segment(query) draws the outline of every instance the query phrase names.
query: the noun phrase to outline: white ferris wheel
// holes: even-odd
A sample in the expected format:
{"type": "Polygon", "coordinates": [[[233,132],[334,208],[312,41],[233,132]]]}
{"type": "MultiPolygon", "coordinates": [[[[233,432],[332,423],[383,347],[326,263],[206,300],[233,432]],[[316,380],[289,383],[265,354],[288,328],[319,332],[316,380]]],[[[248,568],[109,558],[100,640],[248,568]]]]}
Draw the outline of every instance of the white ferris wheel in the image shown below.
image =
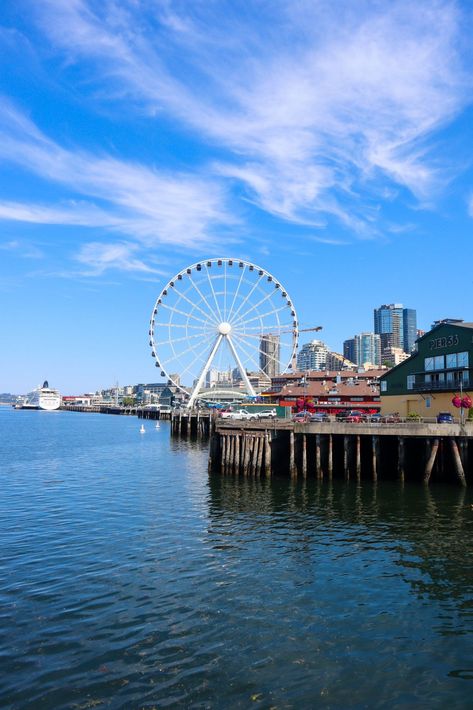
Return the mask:
{"type": "Polygon", "coordinates": [[[254,382],[260,377],[269,377],[284,372],[292,367],[298,343],[298,322],[293,303],[286,290],[277,279],[264,269],[244,260],[228,258],[211,258],[194,264],[182,270],[163,288],[154,305],[150,323],[150,344],[156,367],[160,368],[161,374],[182,390],[192,387],[188,406],[192,407],[203,387],[210,382],[212,373],[219,382],[219,389],[230,389],[232,380],[239,380],[249,396],[256,397],[254,382]]]}

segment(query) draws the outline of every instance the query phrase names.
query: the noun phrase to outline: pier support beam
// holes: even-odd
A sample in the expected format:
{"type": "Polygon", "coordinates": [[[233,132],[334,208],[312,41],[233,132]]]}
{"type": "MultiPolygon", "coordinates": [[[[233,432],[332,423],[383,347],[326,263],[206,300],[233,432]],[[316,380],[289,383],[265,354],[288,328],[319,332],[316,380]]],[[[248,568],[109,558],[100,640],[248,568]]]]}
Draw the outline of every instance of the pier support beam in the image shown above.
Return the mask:
{"type": "Polygon", "coordinates": [[[398,444],[398,477],[401,482],[404,482],[405,474],[405,442],[404,437],[399,437],[398,444]]]}
{"type": "Polygon", "coordinates": [[[437,454],[439,446],[439,440],[437,437],[433,442],[428,459],[426,465],[424,473],[424,483],[427,484],[429,483],[431,475],[437,454]]]}
{"type": "Polygon", "coordinates": [[[328,457],[327,466],[329,480],[332,480],[333,472],[333,438],[332,434],[329,434],[328,446],[328,450],[327,459],[328,457]]]}
{"type": "Polygon", "coordinates": [[[462,486],[466,487],[466,479],[464,470],[456,439],[452,438],[451,441],[451,446],[455,465],[456,471],[459,481],[462,486]]]}
{"type": "Polygon", "coordinates": [[[315,451],[316,475],[317,479],[321,479],[323,477],[321,465],[321,438],[320,434],[316,434],[316,440],[315,444],[316,448],[315,451]]]}
{"type": "Polygon", "coordinates": [[[297,477],[297,470],[295,464],[295,439],[294,432],[290,430],[289,435],[289,448],[290,446],[289,455],[289,473],[292,479],[293,478],[297,477]]]}
{"type": "Polygon", "coordinates": [[[304,479],[307,478],[307,438],[306,433],[302,434],[302,475],[304,479]]]}
{"type": "Polygon", "coordinates": [[[356,465],[355,463],[356,469],[356,477],[357,481],[361,481],[361,442],[360,435],[356,435],[356,465]]]}
{"type": "Polygon", "coordinates": [[[373,436],[372,439],[372,477],[374,481],[377,481],[378,476],[379,460],[379,436],[373,436]]]}
{"type": "Polygon", "coordinates": [[[268,479],[271,475],[271,433],[266,430],[264,437],[264,463],[265,475],[268,479]]]}

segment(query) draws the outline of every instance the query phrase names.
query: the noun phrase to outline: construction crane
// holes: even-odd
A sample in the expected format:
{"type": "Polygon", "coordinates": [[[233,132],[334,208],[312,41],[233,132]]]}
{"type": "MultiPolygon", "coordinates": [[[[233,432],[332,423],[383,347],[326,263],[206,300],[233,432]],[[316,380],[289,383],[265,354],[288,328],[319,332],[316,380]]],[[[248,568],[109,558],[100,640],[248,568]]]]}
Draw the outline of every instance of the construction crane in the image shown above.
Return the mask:
{"type": "Polygon", "coordinates": [[[313,327],[301,329],[297,329],[295,328],[287,330],[281,330],[277,332],[273,333],[269,333],[268,335],[276,335],[288,333],[294,333],[295,330],[298,330],[299,333],[305,332],[318,331],[322,330],[324,328],[321,326],[316,326],[318,327],[313,327]]]}

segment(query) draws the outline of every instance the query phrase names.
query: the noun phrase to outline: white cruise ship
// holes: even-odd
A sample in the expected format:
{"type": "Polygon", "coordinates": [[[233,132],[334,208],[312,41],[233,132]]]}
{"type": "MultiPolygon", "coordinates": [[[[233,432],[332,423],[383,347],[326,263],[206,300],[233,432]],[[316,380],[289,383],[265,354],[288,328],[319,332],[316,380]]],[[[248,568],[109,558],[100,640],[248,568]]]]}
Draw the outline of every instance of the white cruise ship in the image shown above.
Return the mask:
{"type": "Polygon", "coordinates": [[[59,409],[61,402],[61,396],[58,390],[49,387],[48,381],[45,381],[42,387],[39,387],[29,393],[19,407],[23,409],[38,409],[51,411],[59,409]]]}

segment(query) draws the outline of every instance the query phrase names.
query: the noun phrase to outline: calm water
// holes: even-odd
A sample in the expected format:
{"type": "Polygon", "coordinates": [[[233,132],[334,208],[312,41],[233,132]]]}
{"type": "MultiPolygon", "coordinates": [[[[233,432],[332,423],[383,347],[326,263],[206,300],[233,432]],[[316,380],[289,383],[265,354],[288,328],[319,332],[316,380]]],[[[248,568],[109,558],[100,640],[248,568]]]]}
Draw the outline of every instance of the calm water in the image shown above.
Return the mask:
{"type": "Polygon", "coordinates": [[[158,432],[149,421],[145,435],[141,435],[137,418],[88,414],[29,412],[0,407],[0,616],[0,706],[7,708],[365,708],[468,708],[473,696],[473,621],[472,588],[473,493],[452,488],[401,487],[395,484],[301,484],[208,478],[206,449],[199,444],[171,441],[166,422],[158,432]]]}

